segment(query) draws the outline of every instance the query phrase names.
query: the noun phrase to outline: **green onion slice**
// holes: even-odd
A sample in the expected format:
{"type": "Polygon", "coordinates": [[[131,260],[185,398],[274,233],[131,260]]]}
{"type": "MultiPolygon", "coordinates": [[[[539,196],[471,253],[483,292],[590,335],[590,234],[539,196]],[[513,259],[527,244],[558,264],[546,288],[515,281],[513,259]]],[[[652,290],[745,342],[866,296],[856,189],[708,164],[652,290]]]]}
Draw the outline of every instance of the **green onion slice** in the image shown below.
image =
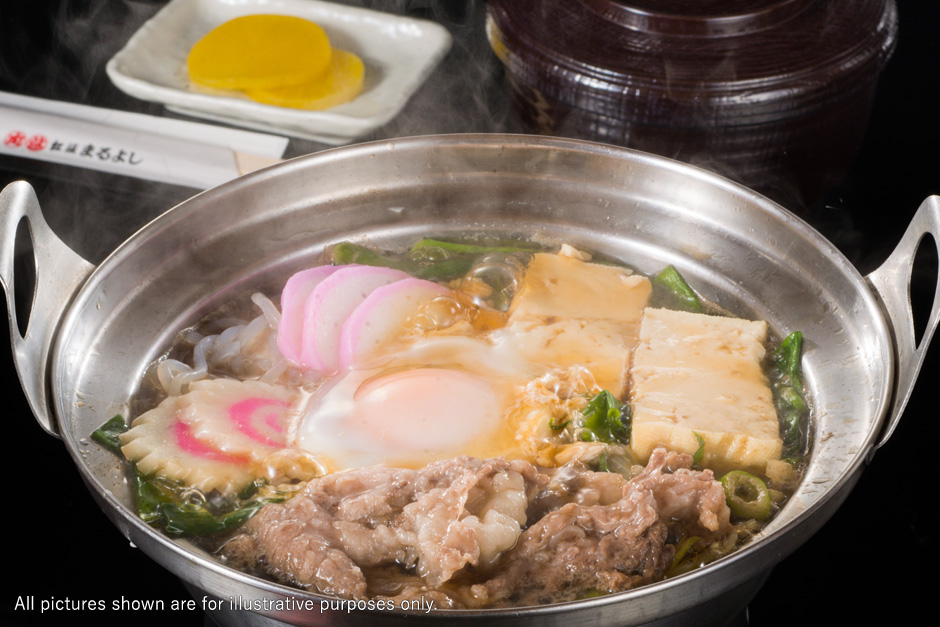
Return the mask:
{"type": "Polygon", "coordinates": [[[722,477],[720,481],[724,489],[728,505],[734,515],[740,518],[763,520],[771,514],[771,504],[770,493],[764,481],[752,474],[742,470],[735,470],[729,472],[722,477]]]}

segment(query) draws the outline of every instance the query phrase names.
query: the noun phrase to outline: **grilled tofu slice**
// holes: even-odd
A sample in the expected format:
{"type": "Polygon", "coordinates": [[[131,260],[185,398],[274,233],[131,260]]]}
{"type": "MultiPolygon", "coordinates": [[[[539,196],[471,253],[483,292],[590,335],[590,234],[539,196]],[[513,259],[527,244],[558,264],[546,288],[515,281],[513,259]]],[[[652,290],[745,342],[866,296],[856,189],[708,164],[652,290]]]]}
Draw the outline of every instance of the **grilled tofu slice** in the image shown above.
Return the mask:
{"type": "Polygon", "coordinates": [[[624,394],[627,362],[636,342],[636,333],[630,333],[630,326],[615,321],[599,319],[569,319],[546,324],[530,320],[515,321],[506,327],[501,342],[509,349],[531,363],[541,367],[541,373],[553,370],[561,370],[582,365],[591,372],[597,386],[619,396],[624,394]]]}
{"type": "Polygon", "coordinates": [[[762,473],[768,460],[780,458],[782,443],[770,385],[761,367],[767,330],[766,322],[648,308],[644,314],[630,372],[630,399],[633,405],[632,447],[644,463],[654,448],[664,446],[672,450],[694,454],[700,446],[696,433],[705,441],[703,465],[719,470],[734,466],[762,473]]]}
{"type": "Polygon", "coordinates": [[[516,350],[532,362],[542,364],[548,369],[582,365],[590,370],[599,386],[619,396],[625,392],[625,379],[630,357],[636,345],[640,322],[651,292],[651,283],[646,277],[634,274],[623,268],[590,262],[574,254],[536,253],[527,267],[522,288],[514,299],[506,332],[516,350]]]}
{"type": "Polygon", "coordinates": [[[638,325],[651,292],[651,283],[646,277],[634,274],[623,268],[590,262],[571,255],[543,253],[536,253],[526,268],[523,287],[514,299],[510,312],[511,319],[518,320],[526,318],[593,319],[614,320],[633,325],[638,325]]]}

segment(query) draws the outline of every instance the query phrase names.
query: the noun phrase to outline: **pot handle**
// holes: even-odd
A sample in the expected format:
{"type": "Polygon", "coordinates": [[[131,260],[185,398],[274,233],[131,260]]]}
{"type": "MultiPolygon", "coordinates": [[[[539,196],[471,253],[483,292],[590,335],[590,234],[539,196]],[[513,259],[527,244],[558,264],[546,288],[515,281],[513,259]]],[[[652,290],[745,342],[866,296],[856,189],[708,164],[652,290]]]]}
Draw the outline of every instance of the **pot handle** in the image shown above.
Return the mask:
{"type": "Polygon", "coordinates": [[[39,424],[50,434],[58,436],[49,401],[49,356],[57,325],[73,295],[94,268],[59,239],[43,218],[37,197],[32,187],[23,180],[7,185],[0,194],[0,278],[5,292],[14,360],[19,379],[29,404],[39,424]],[[31,306],[25,334],[20,334],[15,305],[14,276],[14,249],[17,231],[22,219],[28,225],[35,271],[35,283],[31,297],[31,306]]]}
{"type": "Polygon", "coordinates": [[[882,265],[866,277],[880,297],[891,323],[897,352],[897,362],[894,393],[889,418],[872,453],[885,444],[894,431],[908,402],[932,337],[940,319],[940,275],[937,281],[932,305],[926,327],[919,343],[915,339],[910,289],[914,257],[925,236],[930,235],[940,255],[940,196],[930,196],[921,204],[896,248],[882,265]]]}

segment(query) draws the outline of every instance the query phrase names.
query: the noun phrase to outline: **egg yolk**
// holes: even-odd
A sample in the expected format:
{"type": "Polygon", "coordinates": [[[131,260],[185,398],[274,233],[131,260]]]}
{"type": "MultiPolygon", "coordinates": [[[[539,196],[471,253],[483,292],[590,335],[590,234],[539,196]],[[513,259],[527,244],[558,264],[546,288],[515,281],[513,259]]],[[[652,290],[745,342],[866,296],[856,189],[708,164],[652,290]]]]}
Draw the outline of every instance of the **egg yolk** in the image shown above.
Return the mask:
{"type": "Polygon", "coordinates": [[[350,101],[358,95],[362,88],[364,76],[364,64],[356,54],[334,48],[330,65],[324,74],[310,82],[282,87],[246,90],[246,94],[253,100],[267,104],[311,110],[323,110],[350,101]]]}
{"type": "Polygon", "coordinates": [[[242,16],[221,24],[198,41],[191,50],[187,62],[189,76],[194,83],[219,89],[257,89],[274,88],[311,82],[327,72],[332,56],[329,40],[323,29],[313,22],[292,16],[263,14],[242,16]]]}

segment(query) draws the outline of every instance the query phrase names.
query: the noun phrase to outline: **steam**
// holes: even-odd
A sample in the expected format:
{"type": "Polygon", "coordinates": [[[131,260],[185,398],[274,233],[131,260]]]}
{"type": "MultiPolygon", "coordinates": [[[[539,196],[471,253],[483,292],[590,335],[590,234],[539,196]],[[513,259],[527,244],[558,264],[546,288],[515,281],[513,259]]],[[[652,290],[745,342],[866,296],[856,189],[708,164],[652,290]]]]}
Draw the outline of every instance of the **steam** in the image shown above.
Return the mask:
{"type": "Polygon", "coordinates": [[[436,22],[447,28],[453,37],[453,46],[431,76],[411,99],[404,112],[367,139],[446,133],[489,132],[505,132],[510,130],[510,108],[503,80],[502,66],[491,50],[485,34],[486,3],[481,1],[455,2],[440,2],[413,0],[376,0],[372,2],[350,2],[346,3],[436,22]]]}
{"type": "MultiPolygon", "coordinates": [[[[105,66],[140,26],[165,6],[164,0],[62,0],[41,11],[31,2],[0,2],[3,23],[25,25],[7,34],[0,56],[0,89],[19,94],[161,116],[193,120],[166,110],[162,105],[135,99],[118,90],[106,75],[105,66]]],[[[447,28],[454,39],[451,49],[395,119],[357,142],[415,135],[472,132],[504,132],[512,129],[508,94],[501,65],[489,46],[485,32],[486,2],[439,2],[428,0],[337,0],[343,4],[433,21],[447,28]]],[[[93,263],[97,263],[142,225],[201,190],[142,182],[135,179],[67,166],[11,158],[0,161],[0,166],[30,182],[37,190],[46,220],[67,245],[93,263]]],[[[293,137],[284,157],[294,157],[323,150],[329,146],[293,137]]]]}
{"type": "MultiPolygon", "coordinates": [[[[145,0],[95,1],[87,2],[2,2],[2,23],[23,25],[10,31],[0,53],[0,90],[54,100],[160,115],[163,107],[128,97],[112,85],[105,72],[105,64],[126,42],[137,28],[161,8],[164,3],[145,0]]],[[[46,220],[63,241],[88,261],[98,263],[128,236],[159,214],[194,194],[196,190],[168,185],[146,184],[137,179],[45,162],[7,157],[0,162],[0,168],[15,174],[0,182],[2,187],[16,179],[26,180],[36,189],[46,220]]]]}

